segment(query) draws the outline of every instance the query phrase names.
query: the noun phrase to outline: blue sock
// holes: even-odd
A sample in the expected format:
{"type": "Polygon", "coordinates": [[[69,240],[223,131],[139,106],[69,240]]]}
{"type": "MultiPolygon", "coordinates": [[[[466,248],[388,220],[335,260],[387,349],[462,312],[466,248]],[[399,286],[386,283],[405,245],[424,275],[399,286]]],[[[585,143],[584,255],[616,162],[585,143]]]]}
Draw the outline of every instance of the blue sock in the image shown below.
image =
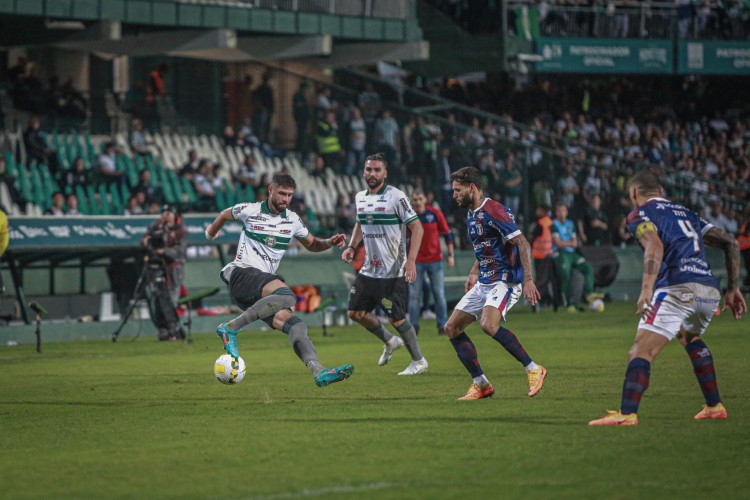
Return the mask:
{"type": "Polygon", "coordinates": [[[510,331],[501,326],[492,338],[498,342],[514,357],[525,367],[532,363],[532,359],[525,350],[516,336],[510,331]]]}
{"type": "Polygon", "coordinates": [[[463,364],[472,377],[478,377],[484,374],[478,361],[476,347],[466,333],[463,332],[459,335],[450,339],[459,359],[463,364]]]}
{"type": "Polygon", "coordinates": [[[650,362],[642,358],[634,358],[628,365],[622,393],[621,408],[621,413],[626,414],[632,414],[637,413],[640,401],[643,394],[649,386],[650,372],[650,362]]]}
{"type": "Polygon", "coordinates": [[[721,400],[718,389],[713,358],[709,349],[702,340],[696,340],[686,345],[685,348],[690,358],[694,368],[694,372],[698,381],[706,402],[707,406],[716,406],[721,400]]]}

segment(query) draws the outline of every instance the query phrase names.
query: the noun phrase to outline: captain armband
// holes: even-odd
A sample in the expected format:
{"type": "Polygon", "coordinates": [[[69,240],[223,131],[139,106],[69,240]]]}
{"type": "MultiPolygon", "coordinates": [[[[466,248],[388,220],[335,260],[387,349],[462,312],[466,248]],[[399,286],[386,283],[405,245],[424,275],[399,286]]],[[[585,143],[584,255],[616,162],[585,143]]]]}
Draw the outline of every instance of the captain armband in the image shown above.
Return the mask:
{"type": "Polygon", "coordinates": [[[652,231],[656,232],[657,229],[653,222],[647,221],[639,224],[636,228],[636,238],[639,239],[647,232],[652,231]]]}

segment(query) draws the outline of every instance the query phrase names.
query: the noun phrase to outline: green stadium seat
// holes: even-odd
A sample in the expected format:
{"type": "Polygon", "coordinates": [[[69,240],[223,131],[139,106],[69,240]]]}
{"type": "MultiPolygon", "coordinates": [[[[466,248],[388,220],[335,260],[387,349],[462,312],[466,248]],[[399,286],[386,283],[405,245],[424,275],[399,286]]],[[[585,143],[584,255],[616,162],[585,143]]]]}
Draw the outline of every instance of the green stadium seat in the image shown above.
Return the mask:
{"type": "Polygon", "coordinates": [[[82,186],[78,185],[75,190],[78,199],[79,211],[84,214],[88,215],[92,214],[91,208],[89,205],[89,201],[84,190],[82,186]]]}
{"type": "Polygon", "coordinates": [[[197,200],[197,196],[195,190],[193,186],[184,176],[181,180],[182,185],[182,189],[186,196],[188,203],[195,203],[197,200]]]}
{"type": "Polygon", "coordinates": [[[98,201],[97,202],[97,197],[95,192],[93,186],[89,184],[85,187],[87,196],[89,200],[89,204],[90,210],[91,215],[101,215],[103,214],[98,201]]]}
{"type": "Polygon", "coordinates": [[[93,163],[98,162],[98,154],[91,140],[90,134],[86,133],[84,137],[87,152],[87,156],[90,162],[93,163]]]}
{"type": "Polygon", "coordinates": [[[111,200],[111,209],[113,214],[117,215],[121,215],[124,210],[124,203],[121,197],[119,188],[118,190],[118,185],[114,183],[110,185],[109,192],[111,200]]]}
{"type": "Polygon", "coordinates": [[[106,185],[104,183],[100,183],[98,187],[99,200],[102,210],[102,215],[112,215],[112,208],[110,204],[106,185]]]}
{"type": "Polygon", "coordinates": [[[121,186],[122,198],[124,206],[126,206],[131,196],[131,194],[130,190],[126,184],[122,184],[121,186]]]}

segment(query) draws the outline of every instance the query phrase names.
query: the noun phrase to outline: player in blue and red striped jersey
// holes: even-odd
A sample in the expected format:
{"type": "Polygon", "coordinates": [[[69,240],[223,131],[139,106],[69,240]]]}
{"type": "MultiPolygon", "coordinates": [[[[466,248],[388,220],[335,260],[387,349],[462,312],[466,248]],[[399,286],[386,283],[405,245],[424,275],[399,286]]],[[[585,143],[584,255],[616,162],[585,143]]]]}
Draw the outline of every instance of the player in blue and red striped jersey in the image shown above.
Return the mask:
{"type": "Polygon", "coordinates": [[[482,330],[499,343],[525,367],[527,374],[530,398],[535,396],[542,388],[547,372],[545,368],[535,364],[512,331],[500,326],[500,321],[523,294],[532,306],[538,302],[540,295],[533,281],[531,252],[529,244],[515,223],[514,216],[510,209],[498,202],[485,197],[483,193],[481,172],[473,167],[463,167],[451,175],[453,197],[459,207],[468,207],[467,223],[469,236],[477,258],[465,285],[466,294],[459,302],[445,326],[445,330],[459,358],[474,380],[467,393],[459,400],[472,400],[490,397],[495,393],[479,364],[476,348],[464,330],[474,321],[479,320],[482,330]]]}
{"type": "Polygon", "coordinates": [[[628,228],[644,249],[644,266],[641,291],[637,304],[637,313],[641,318],[634,343],[629,353],[629,362],[623,387],[620,411],[610,411],[607,416],[590,422],[589,426],[638,425],[637,413],[641,397],[649,385],[651,362],[675,336],[685,348],[690,358],[706,403],[694,419],[727,419],[727,413],[719,394],[712,354],[701,338],[719,306],[720,299],[719,282],[714,276],[706,258],[704,244],[724,249],[728,280],[724,309],[730,308],[735,319],[739,320],[748,309],[738,285],[740,260],[738,244],[730,235],[702,219],[698,215],[681,205],[662,198],[662,187],[657,176],[648,170],[642,170],[629,181],[629,194],[635,209],[627,218],[628,228]]]}

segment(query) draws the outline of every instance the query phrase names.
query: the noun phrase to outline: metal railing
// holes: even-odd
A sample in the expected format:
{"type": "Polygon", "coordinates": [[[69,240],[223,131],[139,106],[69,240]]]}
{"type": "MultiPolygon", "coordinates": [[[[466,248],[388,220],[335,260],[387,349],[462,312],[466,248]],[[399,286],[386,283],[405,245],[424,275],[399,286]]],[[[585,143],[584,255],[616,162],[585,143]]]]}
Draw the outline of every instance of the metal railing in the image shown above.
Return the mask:
{"type": "Polygon", "coordinates": [[[235,6],[264,9],[327,14],[341,16],[392,19],[405,19],[414,17],[415,13],[414,0],[173,0],[182,3],[212,5],[235,6]]]}
{"type": "Polygon", "coordinates": [[[456,21],[461,27],[474,34],[503,33],[528,38],[537,34],[548,37],[561,37],[701,39],[750,40],[750,8],[739,2],[733,2],[726,7],[707,0],[698,5],[688,2],[683,5],[667,2],[631,2],[598,0],[590,7],[552,0],[530,1],[510,1],[505,4],[505,9],[475,9],[462,7],[462,3],[447,2],[439,0],[426,0],[456,21]]]}

